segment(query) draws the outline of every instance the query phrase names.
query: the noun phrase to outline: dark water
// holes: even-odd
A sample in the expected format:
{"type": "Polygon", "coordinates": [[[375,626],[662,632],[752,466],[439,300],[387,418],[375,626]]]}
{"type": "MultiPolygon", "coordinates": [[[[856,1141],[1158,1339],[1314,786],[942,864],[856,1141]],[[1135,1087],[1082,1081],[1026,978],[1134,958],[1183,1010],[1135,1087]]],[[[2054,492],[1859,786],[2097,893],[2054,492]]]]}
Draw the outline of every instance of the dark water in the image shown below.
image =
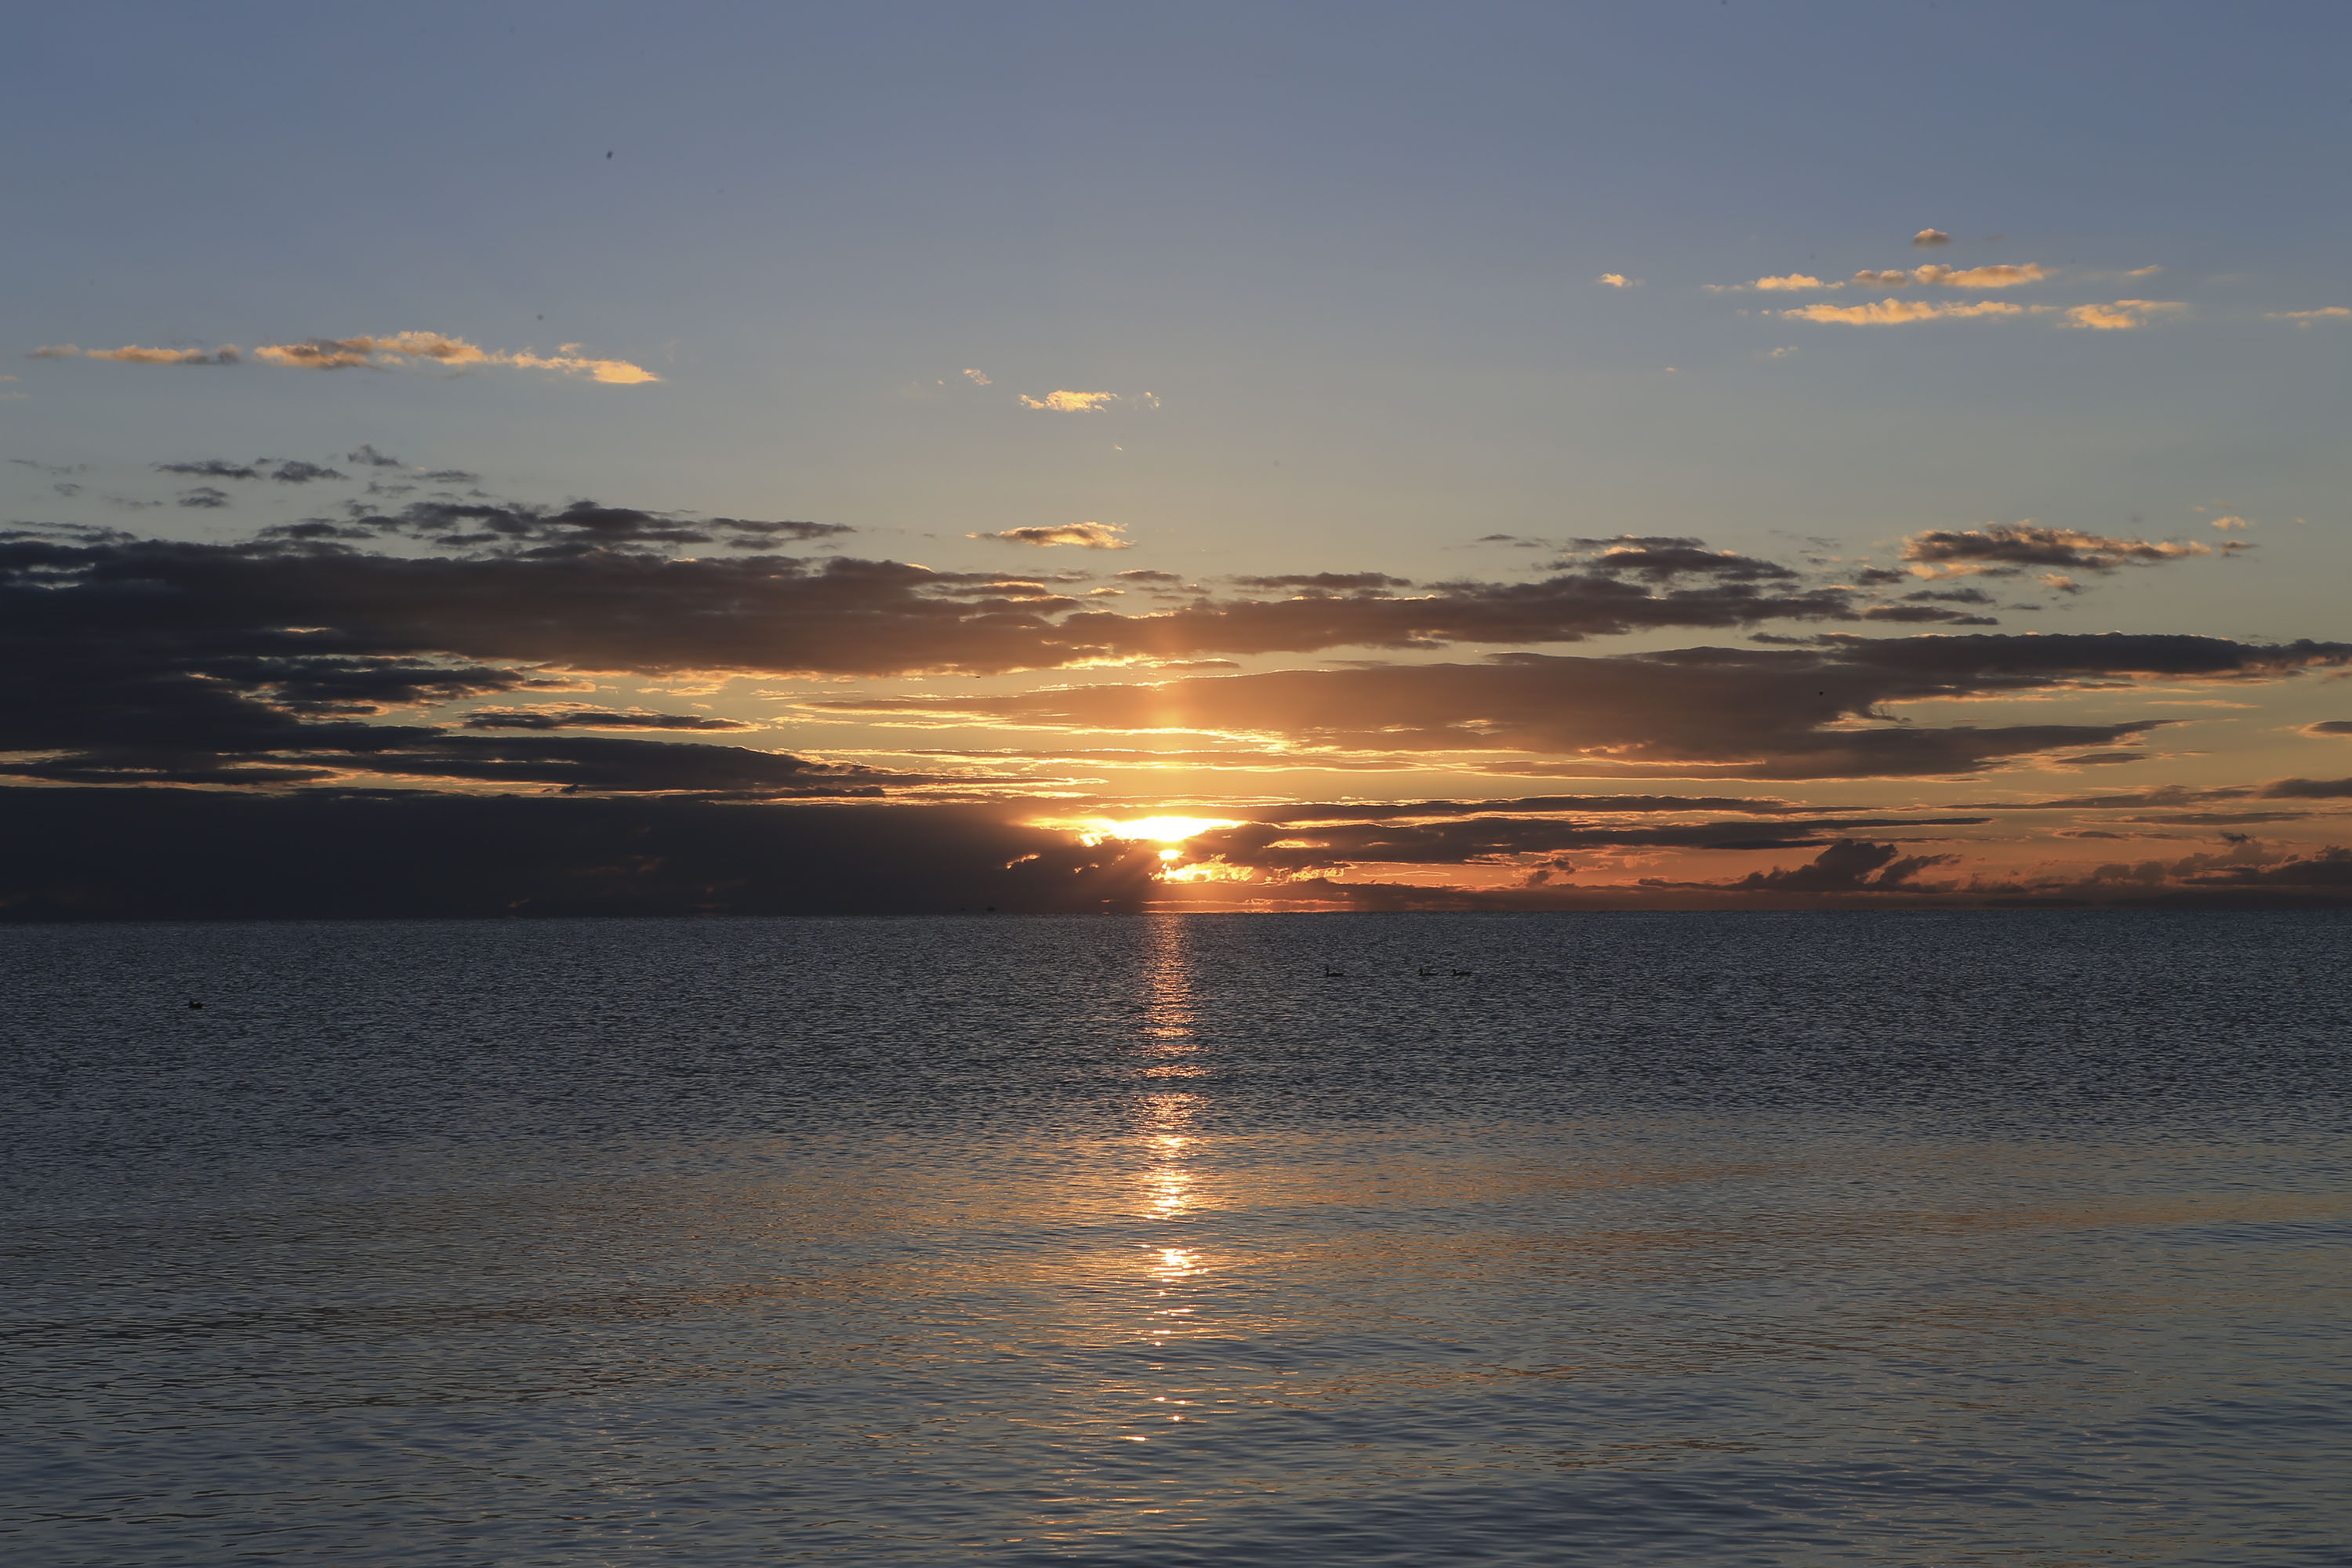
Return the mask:
{"type": "Polygon", "coordinates": [[[2063,1564],[2352,1563],[2352,1351],[2347,1343],[2352,921],[2339,915],[1235,917],[0,929],[6,1194],[0,1559],[12,1564],[1255,1563],[2063,1564]]]}

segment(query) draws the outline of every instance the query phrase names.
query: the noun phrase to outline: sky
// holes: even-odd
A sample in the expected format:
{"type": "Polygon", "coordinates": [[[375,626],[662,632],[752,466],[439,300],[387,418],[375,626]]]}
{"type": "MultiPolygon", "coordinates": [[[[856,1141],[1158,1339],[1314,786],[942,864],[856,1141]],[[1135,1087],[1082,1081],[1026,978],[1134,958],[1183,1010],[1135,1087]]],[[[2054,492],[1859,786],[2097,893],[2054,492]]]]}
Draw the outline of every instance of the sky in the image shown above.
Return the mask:
{"type": "Polygon", "coordinates": [[[2349,375],[2347,15],[2328,5],[1664,4],[1647,5],[79,6],[23,17],[0,72],[10,205],[0,306],[0,779],[35,845],[0,881],[14,919],[132,914],[2167,906],[2352,903],[2349,375]]]}

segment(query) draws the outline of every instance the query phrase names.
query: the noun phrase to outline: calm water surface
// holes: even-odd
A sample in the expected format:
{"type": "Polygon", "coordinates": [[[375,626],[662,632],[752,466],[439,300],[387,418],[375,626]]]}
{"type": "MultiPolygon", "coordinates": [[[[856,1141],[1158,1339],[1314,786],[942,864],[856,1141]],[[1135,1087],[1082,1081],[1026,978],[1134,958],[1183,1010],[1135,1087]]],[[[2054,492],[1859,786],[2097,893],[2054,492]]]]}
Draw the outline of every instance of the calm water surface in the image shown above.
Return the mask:
{"type": "Polygon", "coordinates": [[[0,1558],[13,1564],[1255,1563],[2061,1564],[2352,1563],[2352,1352],[2347,1345],[2352,921],[2334,914],[1199,918],[0,928],[7,1222],[0,1288],[0,1558]]]}

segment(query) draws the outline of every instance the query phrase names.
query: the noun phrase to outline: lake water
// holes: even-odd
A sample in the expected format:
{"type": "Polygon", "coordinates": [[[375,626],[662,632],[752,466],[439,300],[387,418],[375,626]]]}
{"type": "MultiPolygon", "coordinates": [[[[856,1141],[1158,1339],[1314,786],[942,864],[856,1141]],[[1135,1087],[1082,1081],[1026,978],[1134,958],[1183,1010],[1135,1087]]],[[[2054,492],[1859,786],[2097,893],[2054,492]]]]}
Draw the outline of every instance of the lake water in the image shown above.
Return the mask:
{"type": "Polygon", "coordinates": [[[19,1565],[843,1563],[2342,1564],[2352,1562],[2351,1140],[2352,920],[2339,914],[1282,916],[0,928],[6,1183],[0,1559],[19,1565]]]}

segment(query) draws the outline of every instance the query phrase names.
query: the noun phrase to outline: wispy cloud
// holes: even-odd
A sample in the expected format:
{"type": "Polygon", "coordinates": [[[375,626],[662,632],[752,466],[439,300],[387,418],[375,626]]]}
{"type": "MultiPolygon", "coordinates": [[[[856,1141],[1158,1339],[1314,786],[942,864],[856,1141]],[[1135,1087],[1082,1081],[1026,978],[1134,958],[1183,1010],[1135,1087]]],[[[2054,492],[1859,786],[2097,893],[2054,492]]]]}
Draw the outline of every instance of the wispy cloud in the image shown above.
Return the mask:
{"type": "MultiPolygon", "coordinates": [[[[2147,565],[2215,554],[2214,547],[2198,542],[2159,542],[2095,535],[2072,529],[2042,526],[2028,521],[1967,531],[1928,531],[1905,539],[1902,557],[1915,574],[1926,577],[1975,574],[2018,575],[2030,565],[2107,574],[2127,564],[2147,565]]],[[[2079,591],[2074,582],[2053,574],[2042,576],[2045,584],[2062,592],[2079,591]]],[[[2233,543],[2221,547],[2225,553],[2243,550],[2251,546],[2233,543]]]]}
{"type": "Polygon", "coordinates": [[[552,356],[530,351],[488,351],[467,341],[435,331],[415,331],[382,336],[364,335],[343,339],[316,339],[257,346],[255,357],[283,367],[323,370],[406,365],[420,363],[451,366],[496,365],[580,374],[607,384],[635,384],[658,381],[659,376],[628,361],[586,357],[582,343],[563,343],[552,356]]]}
{"type": "Polygon", "coordinates": [[[1617,289],[1622,289],[1640,286],[1642,280],[1620,273],[1611,272],[1601,275],[1595,281],[1599,284],[1617,289]]]}
{"type": "Polygon", "coordinates": [[[1120,395],[1105,391],[1076,391],[1059,388],[1040,398],[1018,394],[1018,400],[1023,406],[1030,409],[1067,413],[1097,412],[1118,406],[1157,408],[1160,399],[1150,392],[1133,395],[1120,395]]]}
{"type": "Polygon", "coordinates": [[[43,345],[31,351],[28,357],[48,359],[80,357],[127,363],[194,365],[226,365],[240,363],[241,352],[234,345],[224,345],[212,349],[168,349],[126,345],[113,350],[83,350],[73,344],[43,345]]]}
{"type": "Polygon", "coordinates": [[[966,535],[971,538],[1043,547],[1071,546],[1097,550],[1130,549],[1133,542],[1124,538],[1121,525],[1089,521],[1049,527],[1024,527],[992,532],[978,532],[966,535]]]}
{"type": "Polygon", "coordinates": [[[1853,325],[1901,324],[1925,321],[2021,315],[2026,308],[2001,301],[1989,300],[1966,303],[1946,303],[1890,298],[1872,303],[1842,307],[1825,302],[1779,312],[1783,318],[1853,325]]]}
{"type": "Polygon", "coordinates": [[[1854,276],[1858,283],[1899,287],[1912,282],[1924,286],[1968,289],[1999,289],[2042,280],[2050,275],[2039,264],[1995,264],[1963,269],[1930,264],[1906,272],[1901,270],[1861,271],[1854,276]]]}
{"type": "Polygon", "coordinates": [[[968,367],[962,370],[961,374],[979,386],[985,387],[992,384],[992,379],[980,369],[968,367]]]}
{"type": "Polygon", "coordinates": [[[2341,306],[2332,306],[2311,310],[2294,311],[2266,312],[2264,319],[2291,321],[2305,328],[2322,321],[2352,321],[2352,308],[2341,306]]]}
{"type": "Polygon", "coordinates": [[[2120,300],[2102,304],[2095,303],[2072,307],[2065,311],[2063,325],[2072,328],[2108,331],[2133,330],[2146,326],[2158,319],[2177,315],[2189,310],[2186,302],[2136,300],[2120,300]]]}
{"type": "MultiPolygon", "coordinates": [[[[279,367],[324,370],[435,364],[460,367],[488,365],[548,370],[583,376],[608,384],[633,384],[658,381],[659,376],[628,361],[589,357],[581,343],[562,344],[553,355],[541,355],[531,350],[493,351],[441,332],[416,331],[380,336],[365,335],[343,339],[316,339],[257,345],[252,352],[256,359],[279,367]]],[[[84,358],[137,364],[227,365],[242,363],[244,353],[231,343],[210,349],[168,349],[130,345],[110,350],[84,350],[74,344],[52,344],[32,349],[29,357],[47,359],[84,358]]]]}

